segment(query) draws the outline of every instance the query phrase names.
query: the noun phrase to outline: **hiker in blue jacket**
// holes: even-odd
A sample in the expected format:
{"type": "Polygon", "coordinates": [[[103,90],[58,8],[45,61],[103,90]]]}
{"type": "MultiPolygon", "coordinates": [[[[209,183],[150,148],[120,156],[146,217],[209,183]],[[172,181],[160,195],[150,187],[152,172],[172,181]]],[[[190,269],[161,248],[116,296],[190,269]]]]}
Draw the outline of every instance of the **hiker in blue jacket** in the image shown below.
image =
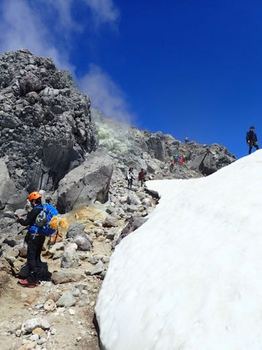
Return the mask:
{"type": "Polygon", "coordinates": [[[34,287],[38,284],[41,277],[42,272],[41,271],[44,264],[41,260],[41,253],[42,249],[45,239],[46,235],[51,235],[54,231],[49,227],[49,223],[52,216],[57,215],[57,211],[52,205],[48,204],[42,204],[42,195],[38,192],[33,192],[29,194],[28,199],[31,205],[32,209],[27,215],[26,219],[20,218],[17,219],[17,222],[24,226],[28,226],[27,241],[27,259],[28,277],[25,279],[19,280],[19,282],[22,286],[29,287],[34,287]]]}

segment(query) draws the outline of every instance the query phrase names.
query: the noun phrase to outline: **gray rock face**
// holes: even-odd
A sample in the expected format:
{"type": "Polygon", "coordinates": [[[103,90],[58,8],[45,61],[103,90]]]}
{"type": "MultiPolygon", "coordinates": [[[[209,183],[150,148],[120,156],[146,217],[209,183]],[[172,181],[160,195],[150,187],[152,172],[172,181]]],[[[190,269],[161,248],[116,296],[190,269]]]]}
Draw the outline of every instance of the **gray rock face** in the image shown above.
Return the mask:
{"type": "Polygon", "coordinates": [[[46,189],[54,189],[63,176],[71,169],[83,161],[85,153],[95,150],[96,146],[95,129],[91,119],[89,98],[79,92],[74,86],[68,73],[57,70],[51,59],[33,56],[28,50],[18,50],[20,51],[7,53],[0,56],[0,157],[6,156],[8,169],[11,177],[21,189],[26,188],[30,191],[41,188],[46,189]]]}
{"type": "Polygon", "coordinates": [[[73,207],[88,203],[97,200],[103,203],[107,200],[110,183],[113,171],[113,164],[111,159],[104,152],[93,152],[85,162],[67,174],[60,182],[58,188],[58,202],[59,210],[63,212],[71,210],[73,207]]]}
{"type": "Polygon", "coordinates": [[[6,205],[10,197],[15,194],[15,186],[14,182],[10,179],[9,173],[6,165],[3,159],[0,159],[0,211],[2,208],[3,210],[6,205]]]}
{"type": "Polygon", "coordinates": [[[148,150],[152,157],[153,157],[161,161],[165,160],[166,156],[166,149],[164,140],[157,134],[154,134],[150,136],[147,141],[148,150]]]}
{"type": "Polygon", "coordinates": [[[21,208],[24,208],[26,204],[26,200],[28,193],[23,190],[16,190],[16,192],[15,193],[10,195],[6,203],[6,207],[5,210],[8,210],[15,211],[21,208]]]}

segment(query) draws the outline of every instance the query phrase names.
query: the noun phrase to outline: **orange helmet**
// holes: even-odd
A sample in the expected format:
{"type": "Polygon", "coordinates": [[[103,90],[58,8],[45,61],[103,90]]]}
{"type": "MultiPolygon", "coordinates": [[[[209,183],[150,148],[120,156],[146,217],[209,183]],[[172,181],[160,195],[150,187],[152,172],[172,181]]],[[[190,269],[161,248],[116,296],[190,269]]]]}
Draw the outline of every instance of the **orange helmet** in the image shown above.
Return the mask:
{"type": "Polygon", "coordinates": [[[40,198],[41,198],[41,194],[38,192],[31,192],[28,196],[27,198],[30,202],[34,200],[36,200],[40,198]]]}

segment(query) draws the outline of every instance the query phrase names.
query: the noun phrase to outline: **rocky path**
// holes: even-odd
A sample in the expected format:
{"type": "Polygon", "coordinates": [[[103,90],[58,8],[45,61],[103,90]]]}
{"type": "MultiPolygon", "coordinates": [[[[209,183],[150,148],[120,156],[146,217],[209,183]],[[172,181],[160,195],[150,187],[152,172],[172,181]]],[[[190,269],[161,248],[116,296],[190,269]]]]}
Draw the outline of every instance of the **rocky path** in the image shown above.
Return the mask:
{"type": "Polygon", "coordinates": [[[96,333],[93,324],[93,310],[95,302],[97,289],[99,289],[100,281],[94,280],[84,280],[79,283],[70,283],[70,285],[57,287],[53,286],[51,282],[47,282],[36,288],[32,289],[28,289],[19,287],[13,278],[6,288],[2,291],[0,309],[0,338],[1,350],[50,349],[73,349],[73,348],[94,350],[98,349],[96,333]],[[23,328],[26,323],[33,323],[35,319],[38,319],[38,327],[31,331],[23,328]],[[65,297],[61,307],[57,306],[58,299],[61,292],[65,297]],[[47,323],[47,330],[46,328],[45,323],[47,323]]]}
{"type": "Polygon", "coordinates": [[[134,230],[145,221],[145,217],[155,207],[155,201],[140,187],[135,184],[134,191],[127,191],[124,179],[118,179],[112,182],[109,202],[103,205],[97,202],[94,207],[81,207],[65,215],[69,227],[63,234],[63,239],[50,246],[46,245],[41,258],[47,262],[52,276],[52,282],[42,282],[40,286],[30,289],[19,286],[16,279],[10,274],[10,268],[17,271],[25,262],[23,248],[21,242],[21,237],[9,237],[2,245],[2,256],[0,260],[1,269],[7,272],[0,275],[0,350],[25,350],[34,349],[38,350],[83,349],[94,350],[99,349],[97,336],[93,321],[96,299],[112,253],[116,244],[126,235],[134,230]],[[12,243],[13,247],[7,245],[12,243]]]}

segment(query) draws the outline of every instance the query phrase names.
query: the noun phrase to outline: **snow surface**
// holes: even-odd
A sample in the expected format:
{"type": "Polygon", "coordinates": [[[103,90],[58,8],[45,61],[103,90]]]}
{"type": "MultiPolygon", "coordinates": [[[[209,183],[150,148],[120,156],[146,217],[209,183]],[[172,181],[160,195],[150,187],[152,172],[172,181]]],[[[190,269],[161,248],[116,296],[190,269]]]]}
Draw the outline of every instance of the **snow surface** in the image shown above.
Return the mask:
{"type": "Polygon", "coordinates": [[[229,166],[206,178],[187,180],[167,180],[150,182],[147,186],[161,193],[160,203],[143,226],[123,240],[116,249],[111,259],[109,269],[99,295],[96,311],[101,333],[101,338],[106,350],[262,350],[262,151],[258,151],[251,155],[239,160],[229,166]]]}

